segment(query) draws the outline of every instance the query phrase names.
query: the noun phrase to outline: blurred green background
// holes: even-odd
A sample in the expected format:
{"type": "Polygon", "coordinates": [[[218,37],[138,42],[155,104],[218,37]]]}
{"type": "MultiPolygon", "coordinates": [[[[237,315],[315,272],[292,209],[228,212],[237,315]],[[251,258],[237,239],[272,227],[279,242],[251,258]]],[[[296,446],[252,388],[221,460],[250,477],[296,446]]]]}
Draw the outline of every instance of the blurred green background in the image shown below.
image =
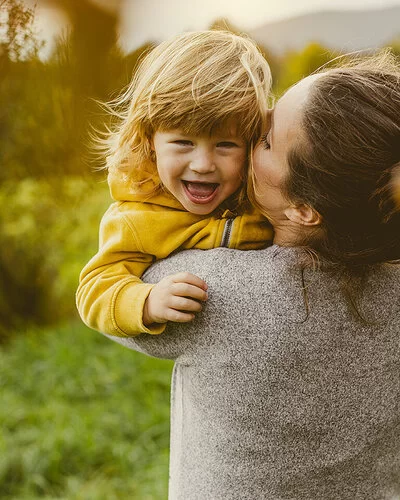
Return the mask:
{"type": "MultiPolygon", "coordinates": [[[[101,160],[91,149],[90,140],[92,129],[101,129],[106,121],[105,113],[97,102],[110,100],[129,82],[139,57],[151,46],[151,42],[126,55],[118,46],[118,24],[115,12],[88,1],[56,0],[52,1],[69,19],[69,30],[59,37],[49,57],[45,61],[38,57],[41,46],[34,24],[35,10],[18,0],[0,0],[0,205],[0,388],[0,499],[166,499],[168,477],[169,389],[171,362],[147,358],[122,348],[83,326],[75,311],[74,294],[80,269],[96,251],[98,226],[101,216],[110,202],[101,160]]],[[[337,54],[314,42],[299,50],[276,55],[266,47],[262,48],[272,68],[275,96],[337,54]]],[[[212,27],[234,29],[226,20],[216,20],[212,27]]],[[[400,44],[393,39],[392,48],[399,56],[400,44]]]]}

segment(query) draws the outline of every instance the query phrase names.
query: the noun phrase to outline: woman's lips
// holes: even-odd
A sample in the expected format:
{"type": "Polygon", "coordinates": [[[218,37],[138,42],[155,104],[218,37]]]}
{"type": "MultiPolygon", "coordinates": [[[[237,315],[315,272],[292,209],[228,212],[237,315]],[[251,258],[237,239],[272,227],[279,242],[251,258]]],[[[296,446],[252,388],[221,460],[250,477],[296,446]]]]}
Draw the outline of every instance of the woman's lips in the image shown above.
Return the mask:
{"type": "Polygon", "coordinates": [[[210,202],[214,199],[217,194],[219,185],[218,183],[206,183],[198,182],[182,181],[184,188],[186,194],[190,201],[197,204],[205,204],[210,202]]]}

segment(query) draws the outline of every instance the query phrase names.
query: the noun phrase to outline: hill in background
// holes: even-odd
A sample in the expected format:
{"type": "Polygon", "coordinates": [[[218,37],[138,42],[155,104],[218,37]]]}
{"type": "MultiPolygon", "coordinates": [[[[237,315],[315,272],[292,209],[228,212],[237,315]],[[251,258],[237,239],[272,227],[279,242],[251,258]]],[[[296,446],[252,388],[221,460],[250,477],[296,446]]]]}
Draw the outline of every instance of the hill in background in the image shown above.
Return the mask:
{"type": "Polygon", "coordinates": [[[276,22],[269,23],[249,31],[249,35],[259,43],[267,47],[279,55],[288,50],[300,50],[310,42],[317,42],[331,49],[336,49],[342,52],[346,52],[379,47],[389,43],[400,36],[400,5],[394,7],[376,10],[323,11],[303,15],[276,22]]]}

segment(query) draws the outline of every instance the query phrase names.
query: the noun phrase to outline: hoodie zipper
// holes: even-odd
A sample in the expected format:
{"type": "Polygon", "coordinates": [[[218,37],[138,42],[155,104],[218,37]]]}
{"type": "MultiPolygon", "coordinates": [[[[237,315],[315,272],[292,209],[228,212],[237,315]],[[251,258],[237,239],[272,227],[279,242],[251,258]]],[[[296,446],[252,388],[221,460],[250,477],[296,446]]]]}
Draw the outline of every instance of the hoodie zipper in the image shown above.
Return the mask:
{"type": "Polygon", "coordinates": [[[228,218],[225,223],[224,229],[221,242],[221,247],[224,247],[229,248],[230,241],[234,219],[235,218],[228,218]]]}

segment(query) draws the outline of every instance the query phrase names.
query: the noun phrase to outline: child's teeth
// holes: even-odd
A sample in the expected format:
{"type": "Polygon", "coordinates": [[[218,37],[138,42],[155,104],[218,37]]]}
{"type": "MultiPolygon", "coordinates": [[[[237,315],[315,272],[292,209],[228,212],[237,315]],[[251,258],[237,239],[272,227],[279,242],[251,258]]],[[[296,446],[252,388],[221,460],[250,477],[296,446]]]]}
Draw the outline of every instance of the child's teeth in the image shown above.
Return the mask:
{"type": "Polygon", "coordinates": [[[186,185],[187,189],[191,195],[192,195],[196,197],[203,197],[205,198],[209,196],[214,192],[218,185],[219,184],[203,183],[195,183],[187,182],[186,185]]]}

